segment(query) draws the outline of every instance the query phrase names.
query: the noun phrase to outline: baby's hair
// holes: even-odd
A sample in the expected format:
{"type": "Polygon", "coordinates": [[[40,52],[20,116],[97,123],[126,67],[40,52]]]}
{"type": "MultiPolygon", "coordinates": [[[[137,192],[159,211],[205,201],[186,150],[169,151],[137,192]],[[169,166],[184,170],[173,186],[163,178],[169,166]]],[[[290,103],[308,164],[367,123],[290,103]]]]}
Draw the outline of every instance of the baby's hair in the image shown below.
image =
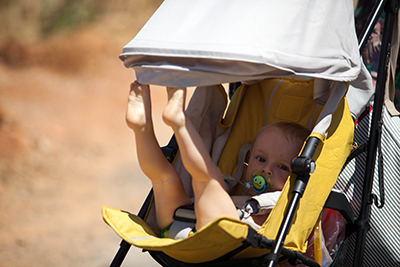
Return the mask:
{"type": "Polygon", "coordinates": [[[303,144],[304,142],[310,134],[310,131],[306,128],[299,124],[292,122],[277,122],[265,126],[258,131],[255,136],[253,140],[253,145],[261,133],[267,132],[273,129],[277,129],[282,132],[287,141],[288,141],[293,144],[303,144]]]}

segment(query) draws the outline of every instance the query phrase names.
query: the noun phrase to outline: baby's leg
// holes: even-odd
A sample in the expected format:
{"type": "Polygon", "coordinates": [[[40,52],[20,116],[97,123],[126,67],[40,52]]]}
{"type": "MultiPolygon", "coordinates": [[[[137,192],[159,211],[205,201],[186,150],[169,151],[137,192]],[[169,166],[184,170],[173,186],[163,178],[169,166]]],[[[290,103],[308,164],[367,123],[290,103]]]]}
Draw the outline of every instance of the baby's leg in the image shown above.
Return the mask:
{"type": "Polygon", "coordinates": [[[142,85],[135,81],[131,86],[126,116],[126,120],[128,125],[135,133],[136,146],[139,164],[144,174],[151,180],[154,193],[156,209],[157,222],[160,229],[165,228],[173,222],[173,214],[176,208],[183,205],[190,205],[191,201],[184,189],[182,182],[178,174],[171,164],[165,158],[155,137],[153,127],[151,112],[150,90],[148,85],[142,85]]]}
{"type": "Polygon", "coordinates": [[[232,200],[226,191],[222,173],[213,162],[205,145],[199,134],[184,112],[184,108],[186,89],[167,88],[168,92],[169,101],[163,115],[164,122],[173,128],[177,140],[184,165],[193,178],[192,184],[195,197],[196,227],[198,230],[219,216],[227,216],[238,219],[238,215],[232,200]]]}

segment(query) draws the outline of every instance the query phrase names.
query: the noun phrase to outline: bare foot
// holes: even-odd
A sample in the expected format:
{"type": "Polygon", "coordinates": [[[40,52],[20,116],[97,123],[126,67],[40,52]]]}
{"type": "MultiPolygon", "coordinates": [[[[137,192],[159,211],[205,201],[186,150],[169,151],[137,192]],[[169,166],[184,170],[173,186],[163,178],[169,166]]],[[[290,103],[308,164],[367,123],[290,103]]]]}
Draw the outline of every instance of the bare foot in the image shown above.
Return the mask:
{"type": "Polygon", "coordinates": [[[168,103],[163,113],[163,119],[166,124],[172,127],[180,126],[184,125],[185,121],[185,113],[184,113],[186,94],[186,88],[167,88],[168,96],[168,103]]]}
{"type": "Polygon", "coordinates": [[[147,125],[152,125],[151,118],[151,109],[150,90],[148,85],[142,85],[136,81],[130,85],[130,93],[128,98],[128,102],[126,116],[126,120],[128,127],[135,131],[143,131],[147,125]]]}

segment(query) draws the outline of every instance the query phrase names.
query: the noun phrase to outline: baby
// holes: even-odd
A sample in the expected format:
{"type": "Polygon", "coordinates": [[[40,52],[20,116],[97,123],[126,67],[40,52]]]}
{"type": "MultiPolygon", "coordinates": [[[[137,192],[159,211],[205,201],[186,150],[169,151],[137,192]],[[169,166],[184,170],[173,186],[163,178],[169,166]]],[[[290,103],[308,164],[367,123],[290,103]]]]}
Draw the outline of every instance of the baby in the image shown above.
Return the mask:
{"type": "MultiPolygon", "coordinates": [[[[251,196],[239,196],[231,198],[225,189],[224,175],[213,162],[203,141],[184,111],[186,94],[186,88],[167,88],[168,98],[168,103],[163,113],[163,121],[172,128],[177,141],[184,166],[191,175],[194,195],[194,207],[196,218],[195,228],[199,230],[219,216],[226,216],[240,220],[236,207],[242,205],[254,195],[258,194],[256,190],[251,189],[251,196]]],[[[184,189],[182,182],[177,172],[164,156],[154,134],[151,111],[150,89],[148,85],[142,85],[136,81],[131,84],[126,117],[127,124],[134,131],[139,164],[143,172],[151,181],[153,188],[156,211],[157,224],[160,229],[165,229],[173,223],[173,214],[178,207],[192,204],[191,200],[184,189]]],[[[254,171],[258,171],[271,180],[270,191],[281,191],[291,171],[290,164],[292,159],[298,155],[305,139],[310,132],[302,126],[292,123],[277,123],[263,127],[255,136],[251,150],[246,173],[246,180],[250,182],[254,171]]],[[[254,215],[246,219],[252,223],[259,226],[263,224],[267,215],[254,215]]]]}

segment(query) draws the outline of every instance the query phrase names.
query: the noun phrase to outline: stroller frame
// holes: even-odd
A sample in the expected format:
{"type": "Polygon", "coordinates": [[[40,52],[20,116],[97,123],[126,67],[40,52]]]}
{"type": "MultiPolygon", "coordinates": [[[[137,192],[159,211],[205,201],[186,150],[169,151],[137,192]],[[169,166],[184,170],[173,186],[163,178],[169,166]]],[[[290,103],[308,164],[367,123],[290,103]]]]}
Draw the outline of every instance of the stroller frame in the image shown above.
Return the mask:
{"type": "Polygon", "coordinates": [[[398,13],[399,5],[399,0],[381,0],[376,3],[372,12],[359,38],[359,50],[362,51],[367,41],[367,37],[371,35],[373,28],[384,10],[386,15],[383,29],[382,48],[380,55],[377,81],[374,99],[373,111],[369,138],[367,146],[367,159],[366,168],[364,176],[364,180],[361,205],[359,215],[356,223],[358,227],[353,266],[363,266],[363,259],[366,237],[368,230],[370,214],[371,214],[372,197],[371,193],[373,184],[375,161],[378,146],[380,146],[380,142],[382,131],[382,112],[384,99],[385,87],[388,70],[388,61],[390,57],[391,39],[393,30],[394,16],[398,13]]]}
{"type": "MultiPolygon", "coordinates": [[[[363,266],[363,261],[366,237],[369,227],[369,220],[371,214],[372,196],[372,189],[374,174],[375,160],[380,142],[382,130],[382,112],[384,99],[385,87],[388,70],[388,61],[390,57],[391,40],[394,21],[394,16],[398,13],[399,5],[399,0],[378,0],[375,5],[359,37],[359,51],[362,52],[380,16],[384,12],[386,14],[379,62],[378,73],[375,92],[371,125],[367,146],[362,148],[360,147],[351,153],[348,160],[352,159],[363,152],[367,152],[367,159],[363,187],[361,205],[359,215],[355,221],[351,219],[350,223],[356,234],[356,244],[353,262],[353,266],[363,266]]],[[[264,247],[270,248],[271,252],[262,259],[258,259],[262,266],[274,267],[277,264],[282,254],[294,263],[300,261],[311,266],[320,266],[316,262],[309,260],[300,254],[283,248],[283,243],[288,232],[300,200],[305,189],[310,175],[310,168],[313,163],[312,158],[315,152],[319,142],[318,138],[312,137],[308,139],[301,155],[292,161],[292,169],[298,176],[295,183],[290,201],[276,238],[272,241],[261,238],[260,244],[247,244],[250,245],[263,246],[262,244],[268,243],[270,245],[264,247]]],[[[131,246],[132,245],[122,239],[119,249],[110,266],[115,267],[120,266],[128,253],[131,246]]],[[[177,151],[177,146],[174,136],[167,146],[162,148],[165,156],[171,163],[177,151]]],[[[151,205],[151,201],[153,196],[153,191],[151,189],[138,214],[141,219],[145,218],[147,211],[151,205]]],[[[150,253],[153,258],[159,262],[158,256],[150,253]]],[[[349,218],[348,213],[345,217],[349,218]]]]}

